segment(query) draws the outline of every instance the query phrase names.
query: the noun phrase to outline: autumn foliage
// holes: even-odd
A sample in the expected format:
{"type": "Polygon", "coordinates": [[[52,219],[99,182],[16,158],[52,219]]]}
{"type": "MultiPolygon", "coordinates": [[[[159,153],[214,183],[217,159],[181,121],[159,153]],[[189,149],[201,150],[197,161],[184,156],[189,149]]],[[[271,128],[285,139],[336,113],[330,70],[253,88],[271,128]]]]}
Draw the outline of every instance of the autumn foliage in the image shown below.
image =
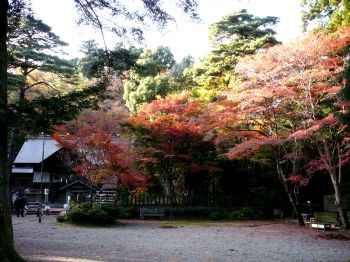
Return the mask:
{"type": "Polygon", "coordinates": [[[299,208],[299,189],[310,183],[310,177],[318,172],[325,172],[330,176],[335,194],[337,207],[343,226],[347,227],[346,216],[343,212],[341,190],[344,165],[348,165],[350,158],[349,134],[347,125],[341,122],[338,117],[348,106],[348,102],[341,98],[340,91],[345,86],[344,71],[349,59],[347,49],[350,44],[350,28],[343,28],[332,34],[313,33],[284,45],[277,45],[254,54],[239,58],[235,68],[233,85],[211,101],[203,101],[187,91],[166,96],[141,105],[138,111],[124,123],[124,131],[113,124],[122,120],[115,118],[106,118],[102,115],[88,115],[74,124],[66,125],[65,131],[73,134],[59,138],[62,144],[77,156],[74,170],[93,183],[98,184],[113,178],[125,185],[141,186],[145,184],[145,177],[135,169],[135,163],[160,184],[164,192],[169,196],[179,195],[190,196],[192,188],[191,179],[222,172],[222,168],[215,161],[222,157],[218,152],[225,152],[225,156],[230,159],[240,159],[245,158],[252,162],[258,159],[266,159],[276,167],[275,171],[301,224],[303,220],[299,208]],[[113,138],[111,134],[122,133],[126,130],[129,137],[129,143],[113,138]]]}
{"type": "Polygon", "coordinates": [[[122,185],[131,188],[136,188],[145,187],[146,183],[146,175],[138,171],[136,164],[138,161],[138,157],[133,150],[130,144],[95,126],[87,125],[77,128],[73,134],[63,134],[65,135],[56,134],[55,138],[65,150],[63,152],[66,162],[70,164],[72,169],[79,175],[94,186],[105,186],[103,187],[122,185]]]}
{"type": "Polygon", "coordinates": [[[268,49],[256,55],[242,58],[235,68],[239,78],[232,89],[224,92],[228,99],[221,99],[217,102],[209,105],[205,116],[207,129],[217,128],[217,143],[232,136],[244,138],[243,143],[231,150],[228,155],[233,158],[244,152],[253,152],[265,144],[271,144],[282,143],[302,138],[306,138],[325,127],[335,125],[339,123],[334,113],[341,110],[342,106],[338,94],[343,84],[341,74],[344,69],[344,60],[342,51],[350,42],[350,29],[343,29],[333,35],[313,34],[286,45],[279,45],[268,49]]]}
{"type": "Polygon", "coordinates": [[[157,175],[167,195],[172,196],[176,194],[188,195],[191,189],[188,180],[191,175],[203,172],[218,172],[220,169],[212,165],[207,164],[203,158],[202,154],[212,146],[209,142],[204,140],[204,135],[201,131],[201,119],[202,111],[205,106],[200,100],[192,98],[189,92],[182,92],[184,93],[170,95],[165,98],[158,99],[141,107],[138,113],[130,118],[130,123],[139,133],[139,140],[147,148],[143,151],[144,159],[144,164],[147,168],[151,168],[157,175]]]}
{"type": "MultiPolygon", "coordinates": [[[[341,168],[348,160],[346,153],[346,145],[348,140],[345,126],[341,123],[336,115],[342,112],[345,102],[339,98],[339,93],[344,83],[343,74],[346,63],[346,48],[350,43],[350,28],[344,28],[330,35],[319,33],[313,33],[302,39],[298,39],[290,44],[274,46],[255,55],[242,58],[236,66],[236,71],[238,79],[234,87],[224,93],[227,99],[222,99],[210,105],[205,117],[209,129],[216,129],[216,142],[220,143],[228,139],[235,139],[237,143],[227,153],[228,157],[233,158],[252,155],[264,147],[271,147],[275,148],[272,158],[276,161],[278,173],[283,182],[305,185],[310,174],[322,169],[329,173],[335,190],[337,201],[337,207],[341,207],[340,198],[337,194],[342,176],[341,168]],[[308,160],[303,150],[303,140],[312,140],[320,158],[308,160]],[[302,157],[296,158],[292,156],[291,152],[300,151],[302,157]],[[222,121],[214,121],[218,118],[222,121]]],[[[345,219],[341,221],[346,225],[345,219]]]]}

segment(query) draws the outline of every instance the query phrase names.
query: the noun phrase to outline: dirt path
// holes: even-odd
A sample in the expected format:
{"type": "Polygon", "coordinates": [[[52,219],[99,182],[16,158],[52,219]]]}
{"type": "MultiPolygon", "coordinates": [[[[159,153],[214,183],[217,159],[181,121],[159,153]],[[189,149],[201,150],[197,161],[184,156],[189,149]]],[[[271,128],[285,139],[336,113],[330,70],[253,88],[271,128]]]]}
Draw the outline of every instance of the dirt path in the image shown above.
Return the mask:
{"type": "Polygon", "coordinates": [[[116,261],[154,262],[159,261],[173,262],[184,261],[193,262],[202,261],[233,262],[266,261],[270,262],[277,261],[322,261],[329,262],[350,260],[350,240],[340,240],[328,239],[329,232],[308,229],[284,222],[276,223],[267,222],[254,224],[250,223],[244,224],[221,223],[214,225],[191,225],[174,228],[164,228],[159,225],[167,222],[151,221],[125,221],[126,225],[118,227],[82,227],[62,226],[56,223],[53,216],[43,218],[43,222],[39,224],[35,216],[28,216],[22,218],[13,217],[15,244],[19,252],[30,261],[100,262],[105,261],[111,262],[116,261]]]}

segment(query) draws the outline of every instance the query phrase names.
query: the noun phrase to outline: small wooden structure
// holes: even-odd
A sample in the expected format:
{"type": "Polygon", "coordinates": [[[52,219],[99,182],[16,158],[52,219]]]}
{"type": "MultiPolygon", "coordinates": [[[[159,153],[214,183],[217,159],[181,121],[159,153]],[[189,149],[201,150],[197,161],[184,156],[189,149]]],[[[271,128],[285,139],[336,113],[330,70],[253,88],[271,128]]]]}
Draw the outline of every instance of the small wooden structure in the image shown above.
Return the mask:
{"type": "MultiPolygon", "coordinates": [[[[65,203],[69,203],[69,200],[73,200],[75,202],[82,202],[86,201],[86,199],[90,197],[89,195],[91,190],[90,189],[90,185],[85,182],[81,180],[75,180],[59,188],[59,191],[66,196],[66,200],[65,203]]],[[[97,188],[93,187],[93,192],[95,192],[97,188]]]]}

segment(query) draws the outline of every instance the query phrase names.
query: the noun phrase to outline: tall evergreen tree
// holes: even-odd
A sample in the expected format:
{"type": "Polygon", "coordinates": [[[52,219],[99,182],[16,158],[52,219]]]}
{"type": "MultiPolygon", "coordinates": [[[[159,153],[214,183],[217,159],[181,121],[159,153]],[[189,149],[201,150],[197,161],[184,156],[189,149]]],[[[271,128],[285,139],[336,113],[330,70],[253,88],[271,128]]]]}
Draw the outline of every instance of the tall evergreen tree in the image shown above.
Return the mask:
{"type": "Polygon", "coordinates": [[[142,48],[129,47],[131,48],[125,48],[122,43],[117,44],[113,49],[106,52],[106,50],[98,47],[96,42],[94,40],[90,40],[83,43],[81,51],[84,53],[84,57],[80,60],[79,65],[84,75],[89,78],[99,78],[99,79],[111,77],[123,79],[127,78],[126,72],[135,66],[137,60],[142,52],[142,48]]]}
{"type": "Polygon", "coordinates": [[[1,125],[0,132],[0,260],[5,262],[14,261],[14,262],[23,261],[18,255],[15,250],[13,240],[13,230],[11,220],[11,210],[9,196],[9,179],[8,148],[8,143],[7,139],[8,135],[8,124],[7,91],[7,47],[6,38],[8,31],[7,13],[9,9],[9,4],[7,0],[1,0],[0,3],[0,127],[1,125]]]}
{"type": "Polygon", "coordinates": [[[302,18],[303,28],[305,32],[311,22],[315,22],[321,28],[325,29],[329,31],[333,31],[340,27],[345,26],[350,24],[350,0],[301,0],[301,3],[304,8],[302,14],[302,18]]]}
{"type": "Polygon", "coordinates": [[[254,54],[259,50],[279,43],[274,36],[276,32],[270,28],[278,22],[278,17],[271,17],[271,16],[260,18],[247,13],[247,10],[242,10],[223,17],[220,21],[211,25],[209,36],[212,46],[212,50],[199,67],[195,69],[194,75],[200,85],[215,88],[228,88],[234,75],[233,71],[238,57],[244,55],[254,54]]]}
{"type": "Polygon", "coordinates": [[[176,63],[172,69],[172,76],[177,77],[182,77],[187,69],[191,67],[192,67],[195,62],[194,58],[190,55],[188,55],[184,57],[183,58],[179,63],[176,63]]]}
{"type": "Polygon", "coordinates": [[[124,85],[124,97],[127,106],[132,112],[136,112],[140,104],[154,100],[158,96],[164,96],[172,91],[170,83],[170,73],[169,71],[175,63],[173,55],[168,47],[158,47],[154,52],[146,48],[137,61],[134,69],[130,70],[129,80],[124,85]]]}
{"type": "Polygon", "coordinates": [[[57,87],[58,82],[66,85],[70,85],[75,69],[75,65],[73,61],[69,61],[59,57],[54,53],[58,53],[60,48],[67,45],[56,35],[52,32],[50,27],[41,21],[34,18],[31,14],[19,16],[9,16],[9,22],[12,28],[8,35],[8,44],[9,72],[14,72],[9,74],[9,100],[10,106],[16,109],[14,112],[16,121],[11,123],[11,130],[9,154],[9,160],[11,164],[14,160],[18,146],[19,138],[24,136],[29,133],[25,125],[29,121],[32,130],[33,124],[33,115],[28,119],[23,119],[28,113],[23,111],[23,104],[33,99],[37,99],[38,95],[33,95],[33,90],[42,96],[46,96],[49,93],[56,95],[60,93],[57,87]],[[40,92],[40,88],[48,87],[51,92],[40,92]],[[30,100],[27,92],[32,93],[30,100]],[[51,81],[56,78],[58,81],[51,81]]]}

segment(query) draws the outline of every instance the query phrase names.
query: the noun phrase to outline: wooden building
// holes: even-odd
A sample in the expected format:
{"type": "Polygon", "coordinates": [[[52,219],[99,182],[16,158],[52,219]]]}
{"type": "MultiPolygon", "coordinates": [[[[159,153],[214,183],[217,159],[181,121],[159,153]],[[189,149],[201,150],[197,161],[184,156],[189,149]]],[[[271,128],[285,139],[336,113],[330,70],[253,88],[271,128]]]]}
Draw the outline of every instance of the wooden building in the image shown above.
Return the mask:
{"type": "Polygon", "coordinates": [[[37,201],[44,202],[45,200],[51,203],[64,203],[66,200],[65,192],[60,192],[60,188],[67,184],[70,172],[64,164],[60,155],[61,146],[51,136],[40,136],[29,139],[25,142],[19,152],[15,160],[12,168],[12,172],[10,180],[10,187],[12,192],[16,192],[19,190],[25,190],[27,201],[37,201]]]}

